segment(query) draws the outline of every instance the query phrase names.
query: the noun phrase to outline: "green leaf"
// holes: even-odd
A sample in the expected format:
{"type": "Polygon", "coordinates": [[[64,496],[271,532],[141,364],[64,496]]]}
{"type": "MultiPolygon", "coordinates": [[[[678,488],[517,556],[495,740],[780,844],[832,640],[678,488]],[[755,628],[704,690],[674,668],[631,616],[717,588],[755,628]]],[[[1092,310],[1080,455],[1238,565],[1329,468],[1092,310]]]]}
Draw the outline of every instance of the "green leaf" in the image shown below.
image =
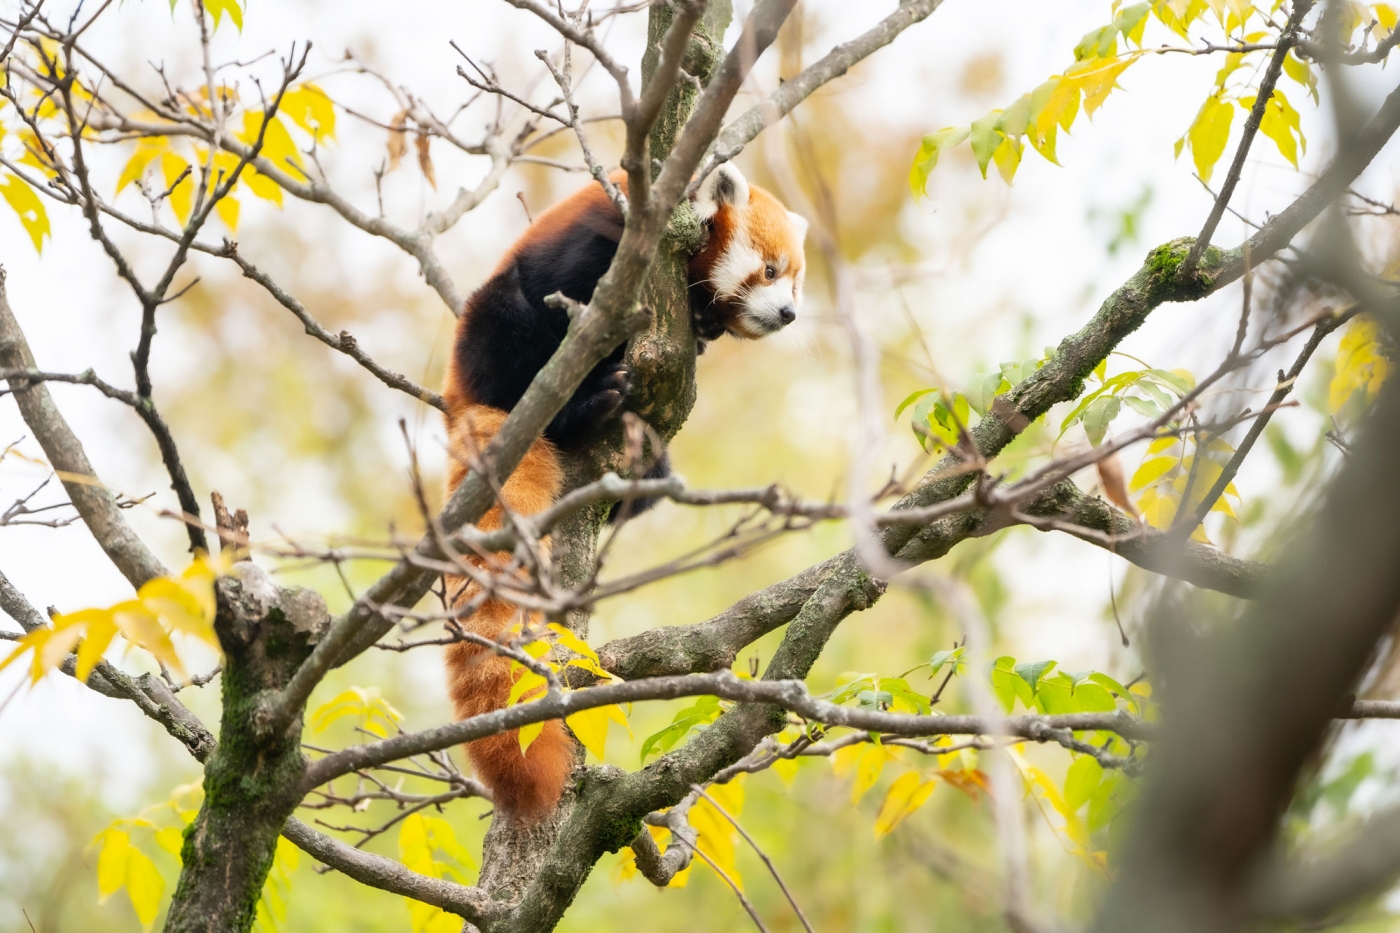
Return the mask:
{"type": "Polygon", "coordinates": [[[1191,391],[1195,386],[1195,380],[1191,373],[1181,369],[1169,371],[1154,368],[1148,371],[1151,376],[1183,395],[1191,391]]]}
{"type": "Polygon", "coordinates": [[[643,763],[653,752],[663,754],[667,752],[693,729],[702,728],[718,717],[721,711],[719,698],[714,696],[705,696],[699,698],[693,705],[678,712],[673,719],[672,724],[644,740],[641,750],[640,759],[643,763]]]}
{"type": "Polygon", "coordinates": [[[1121,410],[1121,403],[1119,398],[1115,396],[1106,396],[1095,400],[1084,412],[1084,424],[1086,432],[1092,445],[1097,446],[1101,443],[1109,425],[1118,415],[1121,410]]]}
{"type": "Polygon", "coordinates": [[[1009,138],[1018,138],[1026,134],[1030,118],[1031,94],[1027,93],[1019,98],[1002,113],[995,127],[1009,138]]]}
{"type": "Polygon", "coordinates": [[[1096,672],[1088,676],[1090,680],[1117,694],[1119,698],[1127,701],[1133,705],[1137,706],[1137,699],[1126,687],[1106,674],[1096,672]]]}
{"type": "Polygon", "coordinates": [[[1098,787],[1093,791],[1089,799],[1090,804],[1086,824],[1090,832],[1096,832],[1106,826],[1115,819],[1131,799],[1135,791],[1135,786],[1118,771],[1114,771],[1105,775],[1098,787]]]}
{"type": "Polygon", "coordinates": [[[1039,359],[1028,359],[1017,362],[1002,363],[1000,367],[1002,376],[1010,386],[1014,388],[1041,368],[1043,361],[1039,359]]]}
{"type": "Polygon", "coordinates": [[[1153,401],[1133,396],[1124,396],[1123,401],[1126,405],[1139,414],[1152,419],[1160,418],[1164,411],[1153,401]]]}
{"type": "Polygon", "coordinates": [[[1006,137],[996,126],[1003,111],[995,110],[972,123],[970,131],[971,145],[983,178],[986,178],[987,168],[997,148],[1006,137]]]}
{"type": "Polygon", "coordinates": [[[929,699],[911,688],[904,678],[880,678],[879,687],[884,694],[890,698],[887,703],[894,706],[897,711],[926,715],[932,711],[929,699]]]}
{"type": "Polygon", "coordinates": [[[1057,662],[1052,660],[1035,662],[1028,662],[1017,665],[1014,670],[1030,687],[1032,694],[1034,694],[1042,677],[1048,673],[1056,666],[1057,662]]]}
{"type": "Polygon", "coordinates": [[[992,404],[996,396],[1010,387],[1000,372],[976,377],[968,389],[965,397],[970,408],[980,416],[985,416],[992,404]]]}
{"type": "Polygon", "coordinates": [[[1063,796],[1068,812],[1077,812],[1091,797],[1102,781],[1104,774],[1102,766],[1091,755],[1081,755],[1073,763],[1068,771],[1064,786],[1063,796]]]}
{"type": "Polygon", "coordinates": [[[997,659],[989,672],[989,676],[994,693],[1005,712],[1010,713],[1014,707],[1018,691],[1017,684],[1025,684],[1014,672],[1015,659],[1009,656],[1004,656],[997,659]]]}
{"type": "Polygon", "coordinates": [[[964,648],[960,647],[955,649],[940,651],[934,654],[930,661],[930,676],[937,674],[941,669],[944,664],[950,661],[954,662],[954,671],[956,672],[964,652],[964,648]]]}
{"type": "Polygon", "coordinates": [[[1150,3],[1139,3],[1119,10],[1114,19],[1114,25],[1127,40],[1140,48],[1142,39],[1151,5],[1150,3]]]}
{"type": "Polygon", "coordinates": [[[937,388],[921,389],[912,393],[899,403],[894,414],[894,420],[897,421],[902,413],[911,405],[923,397],[939,391],[937,388]]]}
{"type": "MultiPolygon", "coordinates": [[[[911,168],[909,179],[911,189],[916,199],[925,195],[928,178],[942,153],[960,144],[969,137],[969,130],[961,127],[946,127],[936,132],[924,136],[911,168]]],[[[985,168],[983,174],[985,178],[985,168]]]]}
{"type": "Polygon", "coordinates": [[[1071,676],[1062,672],[1042,681],[1036,695],[1036,700],[1043,712],[1054,715],[1083,712],[1112,712],[1117,710],[1116,702],[1103,686],[1093,683],[1076,684],[1071,676]]]}

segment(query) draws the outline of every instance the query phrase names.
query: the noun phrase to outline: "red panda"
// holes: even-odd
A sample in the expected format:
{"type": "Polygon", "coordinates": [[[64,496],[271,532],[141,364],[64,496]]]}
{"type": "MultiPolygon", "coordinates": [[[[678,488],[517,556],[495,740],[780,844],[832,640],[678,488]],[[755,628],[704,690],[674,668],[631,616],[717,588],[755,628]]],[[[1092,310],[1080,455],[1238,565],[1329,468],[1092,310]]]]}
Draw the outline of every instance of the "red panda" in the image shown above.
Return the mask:
{"type": "MultiPolygon", "coordinates": [[[[458,325],[444,393],[448,405],[449,493],[462,481],[475,452],[484,448],[567,333],[567,313],[544,304],[544,298],[558,291],[585,304],[613,259],[623,228],[622,214],[596,181],[542,213],[505,255],[490,278],[469,297],[458,325]]],[[[726,163],[699,187],[694,204],[708,236],[689,266],[691,312],[699,347],[726,332],[752,340],[774,332],[794,321],[803,294],[805,221],[726,163]]],[[[542,511],[560,494],[563,475],[557,451],[585,444],[620,409],[631,385],[623,344],[597,365],[545,430],[503,486],[502,497],[519,514],[542,511]]],[[[516,730],[468,743],[465,747],[476,776],[491,790],[497,811],[531,823],[553,811],[575,762],[575,744],[562,721],[552,720],[522,755],[516,730]]],[[[445,651],[449,693],[459,719],[504,707],[513,682],[510,660],[475,644],[458,641],[445,651]]],[[[488,599],[460,624],[480,636],[505,641],[512,627],[526,620],[527,613],[502,599],[488,599]]],[[[454,605],[463,605],[479,592],[465,577],[448,577],[448,591],[454,605]]],[[[497,505],[477,524],[484,529],[497,528],[503,518],[497,505]]],[[[665,475],[668,467],[662,462],[649,475],[665,475]]],[[[625,188],[625,175],[613,178],[625,188]]]]}

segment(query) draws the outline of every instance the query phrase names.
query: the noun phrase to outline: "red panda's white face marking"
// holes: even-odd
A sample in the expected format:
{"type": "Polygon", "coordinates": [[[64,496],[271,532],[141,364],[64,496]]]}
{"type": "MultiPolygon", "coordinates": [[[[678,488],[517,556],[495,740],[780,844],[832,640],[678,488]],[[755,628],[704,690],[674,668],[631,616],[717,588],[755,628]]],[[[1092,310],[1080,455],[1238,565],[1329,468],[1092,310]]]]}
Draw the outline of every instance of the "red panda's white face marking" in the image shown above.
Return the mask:
{"type": "Polygon", "coordinates": [[[729,333],[754,340],[772,333],[794,321],[801,304],[805,269],[804,240],[808,224],[804,218],[787,210],[776,198],[762,188],[750,185],[736,167],[726,163],[714,171],[697,193],[696,209],[709,228],[708,242],[691,263],[691,280],[709,291],[729,333]]]}

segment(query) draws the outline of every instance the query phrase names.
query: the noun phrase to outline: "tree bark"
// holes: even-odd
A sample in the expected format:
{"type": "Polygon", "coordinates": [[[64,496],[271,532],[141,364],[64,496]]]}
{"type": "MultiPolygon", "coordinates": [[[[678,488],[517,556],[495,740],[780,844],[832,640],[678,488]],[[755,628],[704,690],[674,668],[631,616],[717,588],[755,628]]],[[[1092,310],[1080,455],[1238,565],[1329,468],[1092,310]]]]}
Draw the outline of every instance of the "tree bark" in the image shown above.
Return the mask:
{"type": "MultiPolygon", "coordinates": [[[[575,807],[597,808],[596,788],[609,782],[611,769],[591,768],[579,774],[576,788],[566,793],[556,814],[541,826],[523,827],[496,813],[485,840],[479,885],[502,903],[519,905],[508,920],[491,925],[491,931],[551,929],[581,887],[598,856],[627,845],[636,834],[629,820],[627,830],[609,835],[602,849],[597,849],[599,834],[585,829],[594,823],[571,820],[575,807]],[[549,896],[522,903],[523,896],[547,869],[553,871],[544,887],[549,896]],[[556,838],[563,826],[575,837],[572,841],[556,838]],[[550,859],[562,847],[570,853],[567,859],[550,859]]],[[[624,407],[644,420],[665,443],[672,439],[684,424],[696,400],[695,370],[696,340],[692,330],[688,291],[688,257],[701,245],[702,231],[689,202],[683,202],[675,213],[650,268],[639,301],[652,312],[648,329],[633,338],[625,356],[633,375],[633,389],[624,407]]],[[[582,586],[593,572],[597,540],[607,521],[610,505],[605,503],[576,513],[554,530],[552,537],[553,569],[557,583],[567,587],[582,586]]],[[[564,457],[566,491],[593,482],[610,470],[628,476],[625,429],[620,418],[589,446],[564,457]]],[[[732,14],[731,0],[712,0],[691,39],[683,67],[687,73],[704,82],[726,53],[721,40],[732,14]]],[[[671,92],[651,132],[649,142],[654,167],[670,152],[700,94],[693,83],[682,79],[671,92]]],[[[667,5],[655,5],[649,11],[647,51],[642,62],[642,85],[645,89],[658,64],[658,45],[671,23],[674,12],[667,5]]],[[[589,612],[580,609],[561,622],[582,636],[587,635],[589,612]]],[[[660,453],[648,446],[644,459],[649,462],[660,453]]]]}
{"type": "Polygon", "coordinates": [[[224,933],[250,930],[282,829],[300,800],[305,761],[300,749],[302,722],[300,715],[285,729],[270,732],[261,723],[264,697],[286,685],[330,619],[320,595],[302,588],[280,588],[256,565],[241,562],[217,584],[218,608],[215,625],[226,658],[221,679],[223,713],[217,749],[205,765],[204,798],[195,821],[187,828],[181,856],[183,867],[166,923],[166,933],[224,933]]]}

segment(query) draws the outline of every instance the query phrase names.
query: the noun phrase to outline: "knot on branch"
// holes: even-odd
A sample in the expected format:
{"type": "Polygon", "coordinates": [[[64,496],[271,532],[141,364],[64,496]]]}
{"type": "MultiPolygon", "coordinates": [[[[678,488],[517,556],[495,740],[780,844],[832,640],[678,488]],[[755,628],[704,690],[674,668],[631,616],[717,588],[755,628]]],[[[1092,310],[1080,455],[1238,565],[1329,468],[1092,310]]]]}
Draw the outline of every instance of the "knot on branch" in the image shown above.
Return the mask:
{"type": "Polygon", "coordinates": [[[226,707],[240,707],[254,733],[266,739],[293,721],[300,710],[286,710],[279,701],[280,693],[331,623],[329,613],[321,595],[303,587],[279,587],[264,570],[248,560],[234,564],[228,575],[220,578],[216,586],[217,608],[215,628],[226,655],[225,680],[226,707]],[[228,700],[230,693],[242,695],[242,702],[228,700]]]}
{"type": "Polygon", "coordinates": [[[1210,293],[1214,286],[1216,275],[1225,262],[1221,249],[1207,245],[1193,269],[1182,270],[1196,242],[1194,237],[1181,237],[1155,248],[1148,255],[1144,262],[1149,275],[1149,287],[1158,301],[1194,301],[1210,293]]]}

